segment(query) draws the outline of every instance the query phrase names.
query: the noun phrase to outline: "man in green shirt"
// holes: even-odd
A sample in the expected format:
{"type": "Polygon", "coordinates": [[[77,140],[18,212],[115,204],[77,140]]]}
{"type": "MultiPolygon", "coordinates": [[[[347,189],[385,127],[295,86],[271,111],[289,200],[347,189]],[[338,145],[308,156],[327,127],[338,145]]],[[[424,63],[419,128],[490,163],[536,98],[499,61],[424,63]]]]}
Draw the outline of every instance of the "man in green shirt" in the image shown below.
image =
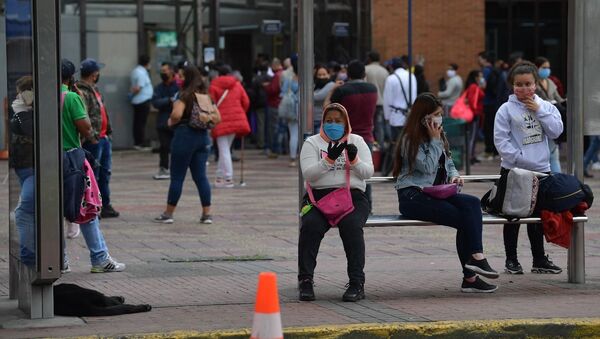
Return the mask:
{"type": "MultiPolygon", "coordinates": [[[[68,89],[73,86],[74,82],[75,66],[70,60],[63,59],[61,63],[61,99],[63,146],[63,150],[68,150],[81,147],[80,136],[87,138],[92,134],[92,127],[82,100],[77,93],[72,92],[68,89]]],[[[90,258],[92,266],[91,273],[118,272],[125,270],[125,264],[115,261],[109,254],[107,246],[101,231],[98,218],[96,216],[92,221],[80,225],[81,231],[85,240],[90,253],[90,258]]],[[[68,265],[65,265],[65,271],[69,271],[68,265]]]]}

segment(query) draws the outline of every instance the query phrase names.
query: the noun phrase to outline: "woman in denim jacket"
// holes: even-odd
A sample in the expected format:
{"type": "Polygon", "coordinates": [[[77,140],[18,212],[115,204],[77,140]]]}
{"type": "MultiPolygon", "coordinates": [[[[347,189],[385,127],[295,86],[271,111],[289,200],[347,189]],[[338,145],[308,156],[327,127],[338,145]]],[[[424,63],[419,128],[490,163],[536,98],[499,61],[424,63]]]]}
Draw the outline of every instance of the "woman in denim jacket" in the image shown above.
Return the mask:
{"type": "Polygon", "coordinates": [[[397,180],[395,187],[398,191],[399,209],[403,216],[407,218],[433,222],[437,224],[449,226],[457,229],[456,245],[464,276],[460,291],[468,293],[490,293],[496,290],[497,286],[489,284],[479,278],[477,274],[493,279],[498,278],[498,273],[490,267],[483,254],[482,237],[482,215],[479,198],[461,193],[445,199],[436,199],[424,193],[423,188],[448,181],[462,185],[463,181],[460,177],[451,158],[448,142],[442,128],[443,107],[441,101],[431,93],[423,93],[416,98],[404,128],[400,144],[397,148],[393,173],[397,180]],[[444,162],[444,167],[439,166],[444,162]]]}

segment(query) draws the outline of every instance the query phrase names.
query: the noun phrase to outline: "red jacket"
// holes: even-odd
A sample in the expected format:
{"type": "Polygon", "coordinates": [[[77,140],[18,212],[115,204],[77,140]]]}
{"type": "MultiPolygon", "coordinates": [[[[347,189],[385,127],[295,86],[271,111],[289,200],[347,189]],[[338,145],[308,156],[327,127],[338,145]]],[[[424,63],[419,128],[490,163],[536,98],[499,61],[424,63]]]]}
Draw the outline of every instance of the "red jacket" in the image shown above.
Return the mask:
{"type": "Polygon", "coordinates": [[[227,95],[218,108],[221,116],[221,122],[212,129],[212,134],[213,138],[231,134],[236,134],[237,137],[249,134],[251,130],[246,114],[250,104],[249,99],[244,89],[239,81],[235,77],[227,75],[228,76],[219,76],[212,81],[209,88],[209,93],[213,101],[217,104],[226,89],[229,90],[227,95]]]}
{"type": "Polygon", "coordinates": [[[270,83],[265,88],[267,95],[267,102],[268,106],[274,108],[278,108],[279,104],[281,100],[280,93],[281,95],[281,89],[280,82],[282,70],[278,70],[272,78],[270,83]]]}
{"type": "Polygon", "coordinates": [[[483,90],[476,84],[471,84],[467,89],[466,99],[467,97],[469,107],[473,110],[475,116],[481,116],[483,113],[483,102],[485,94],[483,90]]]}

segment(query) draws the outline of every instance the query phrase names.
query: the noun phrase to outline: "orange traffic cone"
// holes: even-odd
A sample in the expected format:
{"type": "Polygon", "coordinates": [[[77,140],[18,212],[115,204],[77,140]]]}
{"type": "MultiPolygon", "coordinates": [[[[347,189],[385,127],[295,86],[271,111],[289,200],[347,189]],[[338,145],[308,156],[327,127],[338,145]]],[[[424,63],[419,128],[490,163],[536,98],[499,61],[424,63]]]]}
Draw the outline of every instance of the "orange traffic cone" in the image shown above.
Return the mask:
{"type": "Polygon", "coordinates": [[[281,321],[279,301],[278,295],[276,274],[272,272],[263,272],[259,274],[259,279],[256,300],[251,339],[282,339],[283,335],[281,321]]]}

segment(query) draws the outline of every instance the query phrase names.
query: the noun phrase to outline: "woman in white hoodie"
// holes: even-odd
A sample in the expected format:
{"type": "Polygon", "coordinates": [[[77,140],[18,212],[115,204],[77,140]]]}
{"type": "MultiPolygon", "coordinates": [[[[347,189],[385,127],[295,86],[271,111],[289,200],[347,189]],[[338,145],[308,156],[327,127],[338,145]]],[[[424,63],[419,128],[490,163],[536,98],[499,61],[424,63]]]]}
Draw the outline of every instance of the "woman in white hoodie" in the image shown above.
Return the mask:
{"type": "MultiPolygon", "coordinates": [[[[501,106],[496,115],[494,125],[494,143],[501,157],[501,175],[516,167],[533,171],[550,173],[550,154],[548,143],[550,139],[555,139],[563,132],[563,126],[560,114],[557,108],[549,102],[543,100],[535,94],[536,86],[539,81],[538,69],[532,62],[524,61],[514,65],[508,76],[508,81],[514,90],[514,94],[510,95],[508,101],[501,106]]],[[[552,273],[557,274],[562,272],[561,268],[553,264],[545,253],[542,224],[528,224],[527,228],[532,250],[533,260],[532,273],[552,273]]],[[[512,274],[523,274],[523,270],[517,258],[517,244],[519,228],[519,224],[506,224],[504,228],[504,242],[506,254],[506,272],[512,274]]]]}
{"type": "Polygon", "coordinates": [[[370,150],[361,136],[352,134],[347,112],[343,105],[333,103],[324,108],[320,133],[310,137],[304,142],[300,156],[300,166],[309,191],[313,196],[305,195],[301,215],[301,225],[298,248],[299,284],[299,299],[305,301],[315,300],[313,285],[313,277],[320,243],[326,232],[333,226],[339,226],[339,230],[348,262],[347,267],[349,279],[348,287],[343,296],[344,301],[354,302],[364,298],[364,281],[365,249],[363,228],[370,211],[369,203],[365,192],[367,179],[371,177],[374,171],[370,150]],[[314,205],[314,201],[321,203],[321,199],[330,193],[349,186],[351,199],[354,209],[344,216],[338,216],[333,220],[327,217],[314,205]]]}

